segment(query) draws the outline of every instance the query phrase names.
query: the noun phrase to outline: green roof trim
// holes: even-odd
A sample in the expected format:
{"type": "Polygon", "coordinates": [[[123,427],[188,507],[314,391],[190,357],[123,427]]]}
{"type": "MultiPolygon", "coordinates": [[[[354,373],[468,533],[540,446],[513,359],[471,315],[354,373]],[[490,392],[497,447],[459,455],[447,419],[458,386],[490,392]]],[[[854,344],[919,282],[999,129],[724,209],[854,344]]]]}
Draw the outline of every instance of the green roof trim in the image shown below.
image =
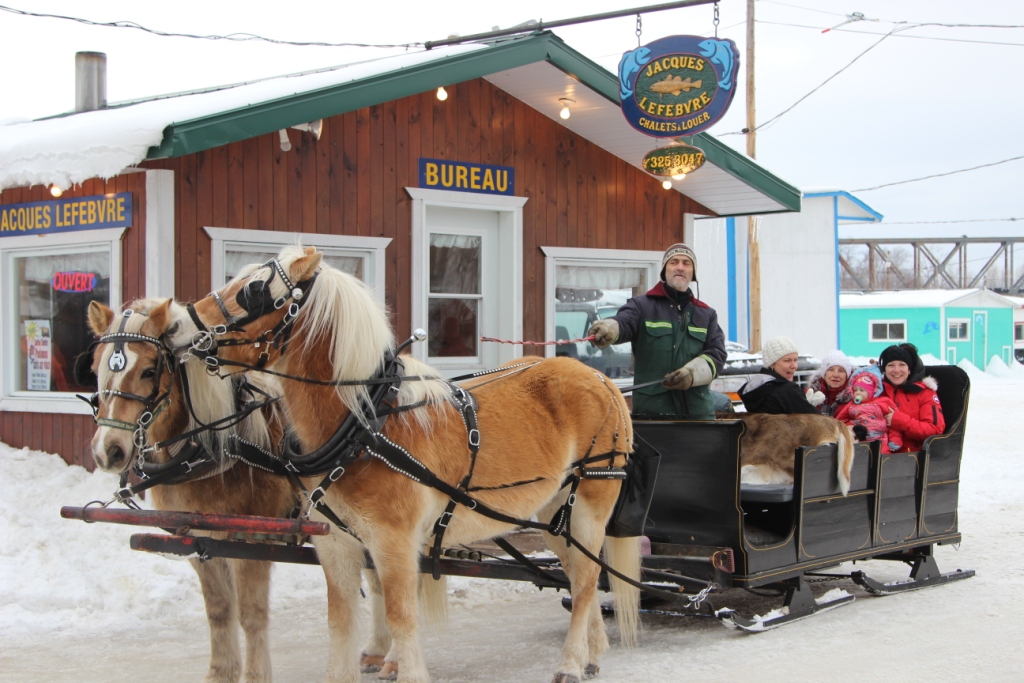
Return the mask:
{"type": "MultiPolygon", "coordinates": [[[[545,31],[498,43],[483,49],[468,52],[374,76],[169,125],[159,146],[150,148],[147,157],[151,159],[180,157],[296,125],[349,112],[453,84],[546,60],[618,106],[619,101],[617,77],[573,49],[552,33],[545,31]]],[[[802,192],[772,174],[758,164],[707,134],[702,133],[690,139],[704,150],[708,161],[777,202],[787,211],[800,211],[802,192]]]]}

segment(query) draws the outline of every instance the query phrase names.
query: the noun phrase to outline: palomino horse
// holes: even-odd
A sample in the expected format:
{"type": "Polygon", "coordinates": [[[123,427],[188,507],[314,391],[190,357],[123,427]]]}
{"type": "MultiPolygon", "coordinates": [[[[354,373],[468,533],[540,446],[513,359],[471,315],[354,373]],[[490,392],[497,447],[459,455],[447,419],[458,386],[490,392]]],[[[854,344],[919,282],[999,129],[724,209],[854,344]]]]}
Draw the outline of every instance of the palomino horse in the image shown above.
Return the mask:
{"type": "MultiPolygon", "coordinates": [[[[161,328],[148,314],[155,310],[166,310],[168,301],[138,300],[120,315],[95,301],[90,305],[88,316],[92,330],[105,341],[94,355],[93,368],[98,380],[97,428],[92,441],[93,459],[102,470],[119,474],[128,470],[137,455],[136,438],[156,444],[198,427],[188,410],[177,362],[160,343],[161,328]],[[147,425],[144,413],[154,415],[147,425]]],[[[156,509],[280,517],[287,516],[298,500],[297,491],[286,478],[243,465],[223,454],[231,439],[238,436],[267,450],[280,439],[284,428],[279,409],[275,406],[252,412],[238,424],[222,431],[203,430],[192,436],[219,464],[204,477],[172,485],[155,486],[151,490],[153,505],[156,509]]],[[[204,562],[189,559],[200,579],[209,623],[212,656],[205,682],[235,683],[242,672],[237,626],[241,625],[246,637],[245,680],[252,683],[271,680],[268,634],[269,562],[215,558],[204,562]]],[[[200,363],[186,363],[181,371],[187,373],[197,418],[207,425],[237,412],[233,383],[210,379],[200,363]]],[[[145,458],[153,465],[167,462],[188,445],[181,441],[146,453],[145,458]]]]}
{"type": "MultiPolygon", "coordinates": [[[[161,344],[170,317],[184,314],[184,310],[169,300],[135,300],[121,316],[99,303],[90,304],[89,324],[98,337],[110,339],[92,361],[98,382],[97,429],[92,441],[94,459],[102,470],[115,473],[127,472],[136,454],[135,437],[144,411],[155,415],[144,430],[150,443],[157,444],[198,428],[193,439],[201,442],[207,453],[216,455],[223,469],[189,481],[151,488],[155,509],[280,517],[288,516],[300,498],[286,477],[243,464],[223,453],[236,436],[267,451],[282,440],[284,425],[281,409],[269,404],[222,430],[200,430],[195,418],[209,426],[224,420],[229,426],[239,409],[231,384],[209,373],[199,360],[181,364],[188,377],[187,388],[195,415],[189,414],[185,387],[175,368],[178,364],[161,344]],[[112,364],[111,357],[121,354],[112,364]]],[[[190,560],[200,579],[210,625],[211,661],[206,683],[234,683],[241,675],[237,623],[246,633],[246,683],[272,680],[267,635],[270,562],[213,558],[203,562],[190,560]]],[[[373,625],[364,648],[363,666],[368,672],[380,668],[392,643],[384,618],[379,582],[373,572],[367,572],[373,625]]],[[[445,607],[446,582],[426,581],[420,588],[430,622],[442,620],[445,607]]],[[[154,463],[166,463],[185,443],[180,443],[145,454],[154,463]]],[[[343,533],[340,542],[353,544],[352,553],[361,553],[361,546],[343,533]]],[[[328,600],[333,603],[334,585],[328,581],[328,600]]],[[[262,392],[280,393],[275,387],[262,386],[262,392]]],[[[336,626],[332,617],[331,632],[349,625],[336,626]]],[[[253,381],[264,383],[269,380],[254,376],[253,381]]]]}
{"type": "MultiPolygon", "coordinates": [[[[385,398],[393,415],[381,426],[368,385],[388,365],[396,343],[385,311],[360,281],[323,264],[316,249],[287,248],[268,264],[248,267],[222,289],[195,304],[189,315],[176,319],[166,334],[172,345],[206,357],[208,363],[270,370],[283,376],[282,387],[288,417],[302,452],[293,463],[323,453],[325,445],[352,442],[339,432],[339,425],[354,424],[364,440],[308,481],[309,489],[320,483],[323,499],[365,543],[380,576],[400,682],[421,683],[429,681],[418,636],[416,586],[422,549],[435,528],[446,527],[445,541],[455,544],[493,537],[515,528],[509,520],[550,519],[557,511],[571,509],[571,536],[593,556],[604,546],[607,562],[635,581],[640,572],[639,538],[605,538],[605,530],[621,485],[615,478],[567,479],[595,463],[621,468],[632,443],[632,427],[623,397],[607,379],[571,358],[524,361],[465,384],[474,396],[467,397],[426,365],[406,356],[400,357],[406,376],[385,398]],[[418,478],[447,488],[445,493],[412,480],[410,467],[418,478]],[[452,517],[445,508],[457,496],[463,496],[452,517]],[[479,407],[473,419],[465,406],[475,400],[479,407]],[[483,515],[484,510],[505,515],[503,520],[483,515]]],[[[554,682],[571,683],[598,671],[597,657],[609,646],[596,596],[599,567],[575,545],[567,549],[565,538],[549,539],[549,545],[559,551],[572,586],[573,612],[554,682]]],[[[334,542],[333,534],[314,539],[321,562],[346,590],[344,609],[353,614],[360,561],[334,542]]],[[[627,645],[636,639],[639,591],[612,574],[621,637],[627,645]]],[[[348,683],[358,681],[357,650],[349,641],[345,659],[332,655],[327,678],[348,683]]]]}

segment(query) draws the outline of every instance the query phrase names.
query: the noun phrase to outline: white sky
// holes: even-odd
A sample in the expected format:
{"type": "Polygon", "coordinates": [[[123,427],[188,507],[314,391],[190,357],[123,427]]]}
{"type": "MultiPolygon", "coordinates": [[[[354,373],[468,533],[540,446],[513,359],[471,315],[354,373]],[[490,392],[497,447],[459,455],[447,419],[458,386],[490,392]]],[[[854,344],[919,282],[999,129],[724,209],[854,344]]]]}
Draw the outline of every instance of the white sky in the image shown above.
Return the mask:
{"type": "MultiPolygon", "coordinates": [[[[1024,65],[1024,29],[922,27],[903,31],[888,38],[774,124],[758,132],[758,160],[771,171],[801,188],[838,187],[851,190],[999,161],[1024,154],[1020,132],[1021,98],[1017,77],[1024,65]]],[[[4,64],[0,119],[43,117],[74,108],[74,53],[84,49],[108,54],[108,100],[115,101],[240,81],[366,59],[387,53],[381,49],[300,47],[159,37],[133,29],[92,27],[64,20],[26,17],[0,11],[0,63],[4,64]]],[[[550,21],[656,3],[652,0],[543,0],[519,0],[509,3],[438,1],[281,3],[262,0],[135,2],[116,0],[3,0],[7,6],[37,12],[70,15],[103,22],[129,20],[160,31],[214,34],[241,32],[294,41],[405,43],[440,39],[452,33],[471,34],[535,19],[550,21]]],[[[764,123],[830,77],[901,22],[920,23],[1024,25],[1024,3],[1019,0],[783,0],[757,0],[757,119],[764,123]],[[820,29],[835,26],[853,11],[880,22],[862,22],[823,34],[820,29]]],[[[1024,236],[1023,222],[889,225],[898,222],[1024,217],[1020,186],[1024,176],[1024,159],[985,169],[856,195],[886,217],[882,227],[844,227],[840,236],[1024,236]]],[[[614,72],[621,53],[636,47],[635,17],[554,29],[572,47],[614,72]]],[[[644,15],[642,42],[668,35],[712,33],[711,5],[644,15]]],[[[720,35],[735,40],[742,50],[740,83],[745,82],[745,0],[722,0],[720,35]]],[[[728,114],[709,133],[744,151],[744,136],[722,135],[744,127],[745,115],[741,91],[728,114]]]]}

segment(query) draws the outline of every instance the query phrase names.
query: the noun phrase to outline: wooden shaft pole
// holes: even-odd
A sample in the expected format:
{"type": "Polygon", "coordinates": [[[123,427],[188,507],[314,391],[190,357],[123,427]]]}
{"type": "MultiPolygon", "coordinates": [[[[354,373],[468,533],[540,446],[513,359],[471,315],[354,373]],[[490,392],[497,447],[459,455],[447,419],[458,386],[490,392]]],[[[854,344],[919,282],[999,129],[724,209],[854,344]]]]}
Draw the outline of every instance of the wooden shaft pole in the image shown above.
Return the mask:
{"type": "MultiPolygon", "coordinates": [[[[759,247],[757,231],[757,222],[753,216],[748,216],[749,300],[750,307],[749,338],[750,351],[757,351],[761,349],[761,284],[759,247]]],[[[746,80],[746,103],[747,153],[752,159],[756,157],[755,65],[755,30],[755,19],[754,0],[747,0],[747,8],[746,59],[747,63],[746,80]]]]}

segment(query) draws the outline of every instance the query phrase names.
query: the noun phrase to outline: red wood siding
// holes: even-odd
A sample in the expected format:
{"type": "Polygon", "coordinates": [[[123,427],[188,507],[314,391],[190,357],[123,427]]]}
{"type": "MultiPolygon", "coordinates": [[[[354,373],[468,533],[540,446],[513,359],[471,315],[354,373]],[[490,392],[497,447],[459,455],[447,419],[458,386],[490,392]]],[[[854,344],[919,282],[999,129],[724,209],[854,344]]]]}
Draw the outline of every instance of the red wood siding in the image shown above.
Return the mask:
{"type": "Polygon", "coordinates": [[[393,238],[386,254],[386,295],[400,338],[410,334],[411,294],[411,201],[403,188],[418,185],[418,158],[426,157],[512,166],[516,175],[515,195],[530,197],[524,208],[524,337],[540,338],[543,333],[544,289],[544,258],[540,246],[660,250],[683,237],[683,213],[714,214],[676,192],[665,192],[657,181],[481,79],[449,86],[450,99],[440,103],[432,91],[327,119],[320,140],[296,130],[288,130],[292,150],[282,153],[277,132],[177,159],[148,162],[147,167],[172,169],[177,175],[177,296],[194,301],[210,290],[210,241],[202,230],[205,226],[386,237],[393,238]]]}
{"type": "MultiPolygon", "coordinates": [[[[92,416],[43,413],[26,413],[3,411],[0,415],[0,441],[16,448],[27,447],[31,449],[60,454],[69,463],[83,466],[90,470],[95,468],[90,452],[89,443],[93,433],[92,416]]],[[[145,294],[145,222],[146,212],[145,173],[127,173],[106,181],[95,179],[89,180],[63,193],[62,199],[125,192],[132,192],[134,209],[133,226],[126,230],[121,240],[122,260],[122,296],[127,303],[145,294]]],[[[26,188],[13,188],[0,192],[0,204],[17,204],[53,200],[47,188],[40,185],[26,188]]],[[[59,234],[50,238],[59,244],[59,234]]]]}

